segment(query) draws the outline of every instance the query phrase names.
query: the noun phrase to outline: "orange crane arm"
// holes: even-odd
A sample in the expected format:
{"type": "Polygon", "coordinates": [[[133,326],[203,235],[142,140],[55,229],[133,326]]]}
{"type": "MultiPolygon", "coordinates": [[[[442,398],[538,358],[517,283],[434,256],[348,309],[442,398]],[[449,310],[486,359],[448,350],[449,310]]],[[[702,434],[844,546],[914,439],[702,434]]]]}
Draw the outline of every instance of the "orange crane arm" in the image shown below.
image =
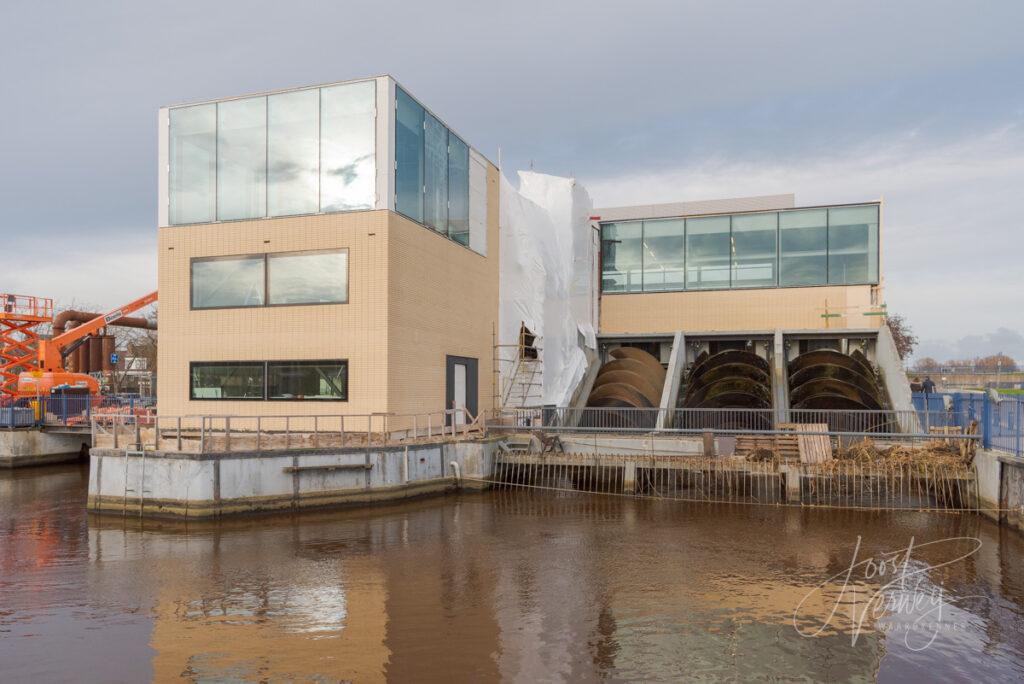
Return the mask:
{"type": "Polygon", "coordinates": [[[40,369],[49,372],[62,370],[61,350],[78,340],[97,331],[137,310],[157,301],[159,292],[154,291],[123,306],[114,309],[83,324],[79,325],[56,337],[49,340],[39,340],[37,355],[40,369]]]}

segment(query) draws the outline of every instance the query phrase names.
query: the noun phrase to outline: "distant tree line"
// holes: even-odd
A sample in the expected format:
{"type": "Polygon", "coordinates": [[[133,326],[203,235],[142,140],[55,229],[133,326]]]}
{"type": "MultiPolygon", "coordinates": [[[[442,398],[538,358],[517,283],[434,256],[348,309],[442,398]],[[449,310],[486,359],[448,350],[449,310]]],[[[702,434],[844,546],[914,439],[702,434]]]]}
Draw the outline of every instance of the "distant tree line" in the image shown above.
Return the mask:
{"type": "Polygon", "coordinates": [[[1011,357],[1002,353],[968,359],[955,359],[941,363],[932,357],[924,357],[915,362],[912,369],[919,372],[937,372],[944,369],[954,372],[958,370],[980,372],[1015,372],[1021,369],[1018,363],[1011,357]]]}

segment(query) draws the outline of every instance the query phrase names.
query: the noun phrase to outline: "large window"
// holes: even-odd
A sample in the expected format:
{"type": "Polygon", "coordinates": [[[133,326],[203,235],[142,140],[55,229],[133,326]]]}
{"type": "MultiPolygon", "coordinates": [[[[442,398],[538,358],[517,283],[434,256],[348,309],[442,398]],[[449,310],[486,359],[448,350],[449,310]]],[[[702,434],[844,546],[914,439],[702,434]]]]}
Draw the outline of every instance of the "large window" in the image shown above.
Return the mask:
{"type": "Polygon", "coordinates": [[[862,206],[860,207],[838,207],[828,209],[828,283],[833,284],[857,284],[878,282],[878,206],[862,206]]]}
{"type": "Polygon", "coordinates": [[[778,214],[773,213],[737,215],[732,217],[732,288],[752,287],[770,287],[776,285],[778,214]]]}
{"type": "Polygon", "coordinates": [[[396,88],[395,168],[395,207],[398,212],[464,245],[469,244],[469,150],[467,145],[400,88],[396,88]]]}
{"type": "Polygon", "coordinates": [[[827,283],[827,252],[828,244],[827,211],[823,209],[811,209],[807,210],[780,212],[780,285],[787,286],[814,285],[822,285],[827,283]]]}
{"type": "Polygon", "coordinates": [[[730,261],[731,257],[730,216],[689,219],[686,222],[686,286],[691,289],[728,288],[730,284],[730,261]]]}
{"type": "Polygon", "coordinates": [[[638,292],[642,290],[642,221],[603,224],[602,233],[602,290],[609,292],[638,292]]]}
{"type": "Polygon", "coordinates": [[[197,309],[281,305],[346,303],[348,299],[348,250],[329,250],[325,251],[278,253],[271,254],[193,259],[191,265],[192,308],[197,309]]]}
{"type": "Polygon", "coordinates": [[[192,309],[213,308],[262,306],[265,302],[265,277],[264,256],[241,256],[220,258],[196,259],[191,262],[191,287],[192,309]]]}
{"type": "Polygon", "coordinates": [[[263,399],[265,394],[265,364],[258,362],[205,362],[201,363],[192,363],[190,369],[190,399],[232,399],[250,400],[263,399]]]}
{"type": "Polygon", "coordinates": [[[169,115],[169,222],[173,225],[374,208],[376,199],[376,81],[369,81],[171,109],[169,115]]]}
{"type": "Polygon", "coordinates": [[[217,214],[219,220],[258,218],[266,215],[266,163],[267,159],[266,122],[266,98],[261,97],[219,103],[217,123],[217,214]]]}
{"type": "Polygon", "coordinates": [[[831,284],[876,284],[879,279],[879,205],[864,205],[638,221],[602,223],[602,288],[604,292],[647,292],[709,289],[813,286],[831,284]]]}
{"type": "Polygon", "coordinates": [[[395,205],[397,211],[414,220],[422,223],[424,218],[423,206],[424,176],[424,118],[425,112],[422,106],[398,87],[396,91],[395,176],[396,192],[395,205]]]}
{"type": "Polygon", "coordinates": [[[313,213],[318,210],[319,164],[319,90],[306,90],[270,96],[268,102],[267,170],[268,174],[268,215],[273,216],[313,213]]]}
{"type": "Polygon", "coordinates": [[[320,253],[284,253],[267,255],[268,302],[272,305],[323,303],[344,303],[348,300],[347,281],[347,251],[331,251],[320,253]]]}
{"type": "Polygon", "coordinates": [[[273,400],[347,400],[347,361],[293,361],[291,362],[268,362],[267,367],[267,398],[273,400]]]}
{"type": "Polygon", "coordinates": [[[321,212],[328,212],[371,209],[375,207],[376,191],[376,151],[375,147],[376,103],[376,83],[368,81],[324,88],[320,90],[321,104],[321,153],[320,176],[321,212]]]}
{"type": "Polygon", "coordinates": [[[449,196],[448,219],[448,233],[451,238],[461,244],[468,246],[470,233],[469,210],[469,147],[453,133],[448,132],[449,147],[448,184],[449,196]]]}
{"type": "Polygon", "coordinates": [[[209,222],[215,220],[216,204],[216,105],[210,104],[175,109],[170,111],[169,162],[169,221],[175,224],[209,222]]]}
{"type": "Polygon", "coordinates": [[[307,361],[296,361],[193,362],[190,366],[190,398],[196,400],[263,400],[296,401],[311,400],[346,401],[348,389],[348,362],[344,360],[325,360],[307,361]]]}
{"type": "Polygon", "coordinates": [[[684,273],[685,265],[685,222],[681,219],[643,221],[643,290],[648,291],[675,290],[683,289],[685,281],[684,273]]]}

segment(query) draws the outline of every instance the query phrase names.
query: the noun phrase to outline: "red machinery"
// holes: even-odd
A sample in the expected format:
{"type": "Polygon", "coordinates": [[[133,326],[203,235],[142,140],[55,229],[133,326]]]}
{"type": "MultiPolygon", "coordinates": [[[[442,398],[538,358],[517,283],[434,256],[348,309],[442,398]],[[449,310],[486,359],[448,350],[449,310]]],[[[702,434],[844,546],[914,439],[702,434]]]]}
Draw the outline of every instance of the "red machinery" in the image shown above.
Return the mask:
{"type": "MultiPolygon", "coordinates": [[[[47,396],[56,388],[73,390],[94,395],[99,393],[99,382],[88,374],[68,372],[65,368],[65,358],[86,339],[109,325],[115,325],[121,319],[133,312],[157,301],[159,294],[155,291],[130,303],[87,321],[47,340],[34,335],[35,349],[31,351],[24,342],[18,344],[20,362],[8,364],[13,367],[35,365],[35,370],[19,373],[14,384],[6,375],[3,392],[18,396],[47,396]],[[25,351],[30,353],[31,364],[26,362],[25,351]]],[[[52,302],[48,300],[37,300],[49,303],[45,317],[32,326],[52,318],[52,302]]],[[[7,359],[6,338],[4,338],[4,359],[7,359]]],[[[0,314],[0,323],[4,320],[0,314]]],[[[23,298],[33,300],[37,298],[23,298]]]]}

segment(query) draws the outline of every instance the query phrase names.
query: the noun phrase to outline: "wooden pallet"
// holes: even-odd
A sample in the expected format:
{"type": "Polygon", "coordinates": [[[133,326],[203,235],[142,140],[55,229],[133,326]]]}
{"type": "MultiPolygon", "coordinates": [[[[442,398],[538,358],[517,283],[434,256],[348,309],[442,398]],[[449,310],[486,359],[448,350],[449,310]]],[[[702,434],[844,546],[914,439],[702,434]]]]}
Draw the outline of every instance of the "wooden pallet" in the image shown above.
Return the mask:
{"type": "MultiPolygon", "coordinates": [[[[758,451],[769,451],[775,453],[780,460],[805,463],[817,463],[833,459],[831,441],[827,434],[817,435],[777,434],[775,435],[737,435],[735,452],[737,456],[746,457],[758,451]]],[[[778,430],[798,432],[815,432],[828,433],[828,424],[810,424],[780,423],[778,430]]]]}

